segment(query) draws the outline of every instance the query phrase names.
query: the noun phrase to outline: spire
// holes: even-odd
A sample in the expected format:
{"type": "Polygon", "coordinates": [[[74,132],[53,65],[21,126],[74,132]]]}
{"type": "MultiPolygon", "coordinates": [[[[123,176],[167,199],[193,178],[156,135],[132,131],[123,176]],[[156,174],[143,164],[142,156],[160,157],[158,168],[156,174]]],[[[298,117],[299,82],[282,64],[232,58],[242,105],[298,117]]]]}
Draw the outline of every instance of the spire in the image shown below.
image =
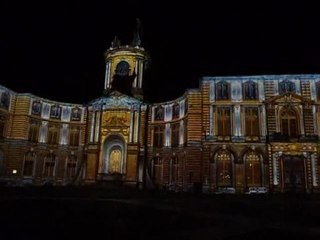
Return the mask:
{"type": "Polygon", "coordinates": [[[134,32],[133,39],[131,45],[134,46],[141,46],[141,40],[140,36],[142,27],[141,26],[141,22],[139,18],[136,18],[136,31],[134,32]]]}
{"type": "Polygon", "coordinates": [[[120,47],[121,42],[120,41],[116,35],[111,43],[111,48],[116,48],[120,47]]]}

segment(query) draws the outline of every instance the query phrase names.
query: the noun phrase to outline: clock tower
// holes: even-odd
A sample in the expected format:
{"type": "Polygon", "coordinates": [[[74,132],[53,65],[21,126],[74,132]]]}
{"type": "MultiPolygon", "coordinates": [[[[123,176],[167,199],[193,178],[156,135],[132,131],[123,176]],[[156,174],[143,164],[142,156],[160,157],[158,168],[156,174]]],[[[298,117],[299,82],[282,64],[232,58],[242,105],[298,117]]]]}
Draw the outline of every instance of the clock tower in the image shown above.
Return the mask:
{"type": "Polygon", "coordinates": [[[140,38],[138,33],[135,32],[133,42],[129,45],[121,45],[120,41],[116,36],[112,42],[110,48],[105,52],[106,70],[104,87],[104,91],[108,93],[113,91],[117,91],[127,95],[132,96],[139,99],[143,99],[143,74],[148,58],[144,48],[140,46],[141,43],[140,38]]]}

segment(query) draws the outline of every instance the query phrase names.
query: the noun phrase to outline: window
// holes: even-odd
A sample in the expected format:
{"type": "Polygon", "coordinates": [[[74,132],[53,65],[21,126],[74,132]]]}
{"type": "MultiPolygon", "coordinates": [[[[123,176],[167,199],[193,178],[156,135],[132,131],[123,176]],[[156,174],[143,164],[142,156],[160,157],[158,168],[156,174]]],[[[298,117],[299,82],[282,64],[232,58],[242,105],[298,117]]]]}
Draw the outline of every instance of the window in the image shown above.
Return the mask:
{"type": "Polygon", "coordinates": [[[261,186],[261,163],[260,159],[259,154],[253,151],[250,151],[244,155],[245,169],[246,182],[247,186],[261,186]]]}
{"type": "Polygon", "coordinates": [[[32,142],[38,142],[39,132],[40,126],[40,122],[35,120],[31,120],[30,122],[29,129],[29,133],[28,140],[32,142]]]}
{"type": "Polygon", "coordinates": [[[4,132],[5,126],[5,122],[4,122],[0,120],[0,138],[6,137],[5,136],[4,132]]]}
{"type": "Polygon", "coordinates": [[[31,152],[26,153],[24,157],[23,174],[23,176],[34,176],[35,163],[36,159],[36,155],[35,153],[30,151],[31,152]]]}
{"type": "Polygon", "coordinates": [[[244,99],[247,100],[257,100],[258,98],[258,87],[257,83],[256,83],[251,80],[246,82],[243,85],[244,99]]]}
{"type": "Polygon", "coordinates": [[[159,184],[162,183],[163,173],[163,161],[161,157],[159,156],[154,156],[151,162],[152,171],[151,174],[153,181],[155,184],[159,184]]]}
{"type": "Polygon", "coordinates": [[[217,114],[218,122],[217,120],[218,126],[218,135],[221,136],[230,136],[231,134],[231,123],[230,108],[218,108],[217,110],[217,114]]]}
{"type": "Polygon", "coordinates": [[[286,135],[290,137],[297,137],[298,135],[299,130],[298,129],[298,125],[297,116],[294,110],[289,108],[286,108],[281,114],[281,133],[282,135],[286,135]]]}
{"type": "Polygon", "coordinates": [[[180,105],[177,103],[173,105],[173,119],[178,119],[180,116],[180,105]]]}
{"type": "Polygon", "coordinates": [[[217,174],[216,172],[217,180],[217,185],[220,186],[232,186],[232,176],[233,178],[232,163],[233,157],[231,153],[225,149],[221,149],[216,154],[215,159],[217,166],[217,174]]]}
{"type": "Polygon", "coordinates": [[[259,128],[259,117],[258,108],[245,108],[245,135],[248,136],[259,136],[260,131],[259,128]]]}
{"type": "Polygon", "coordinates": [[[163,121],[164,119],[164,108],[161,106],[159,106],[155,108],[155,114],[154,119],[157,121],[163,121]]]}
{"type": "Polygon", "coordinates": [[[153,142],[153,146],[156,147],[162,147],[163,145],[164,126],[162,125],[158,126],[154,126],[153,142]]]}
{"type": "Polygon", "coordinates": [[[76,175],[77,157],[77,156],[73,154],[72,154],[68,157],[67,161],[66,172],[66,178],[74,178],[76,175]]]}
{"type": "Polygon", "coordinates": [[[177,147],[179,144],[179,137],[180,123],[174,123],[172,124],[171,125],[171,132],[172,130],[171,139],[171,146],[173,147],[177,147]]]}
{"type": "Polygon", "coordinates": [[[51,153],[49,154],[45,157],[44,164],[43,178],[44,177],[54,177],[55,173],[56,158],[55,154],[51,153]]]}
{"type": "Polygon", "coordinates": [[[71,126],[70,129],[70,133],[69,142],[70,146],[79,146],[80,129],[79,127],[71,126]]]}
{"type": "Polygon", "coordinates": [[[289,92],[295,92],[295,84],[292,82],[288,80],[285,80],[279,83],[279,90],[280,94],[283,94],[289,92]]]}
{"type": "Polygon", "coordinates": [[[316,89],[317,101],[320,101],[320,82],[316,82],[316,89]]]}
{"type": "Polygon", "coordinates": [[[229,83],[224,81],[220,81],[220,82],[216,84],[216,99],[219,100],[229,100],[230,98],[230,85],[229,83]]]}
{"type": "Polygon", "coordinates": [[[57,145],[59,140],[59,125],[55,124],[51,124],[50,126],[49,124],[48,133],[48,144],[57,145]]]}
{"type": "Polygon", "coordinates": [[[176,184],[178,180],[178,170],[179,164],[178,166],[179,161],[178,156],[174,155],[173,155],[170,160],[169,165],[170,163],[169,170],[169,183],[172,184],[176,184]]]}

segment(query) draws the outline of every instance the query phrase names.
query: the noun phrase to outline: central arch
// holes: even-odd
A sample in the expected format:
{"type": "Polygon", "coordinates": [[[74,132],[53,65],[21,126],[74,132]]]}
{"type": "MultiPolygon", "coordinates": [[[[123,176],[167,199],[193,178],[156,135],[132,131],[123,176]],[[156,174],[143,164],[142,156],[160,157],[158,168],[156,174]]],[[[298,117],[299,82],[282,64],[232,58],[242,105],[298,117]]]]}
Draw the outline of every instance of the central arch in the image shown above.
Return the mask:
{"type": "Polygon", "coordinates": [[[125,142],[122,136],[118,135],[112,135],[107,138],[106,139],[103,145],[103,173],[110,174],[114,174],[116,173],[121,174],[125,174],[126,172],[126,156],[126,151],[125,142]]]}

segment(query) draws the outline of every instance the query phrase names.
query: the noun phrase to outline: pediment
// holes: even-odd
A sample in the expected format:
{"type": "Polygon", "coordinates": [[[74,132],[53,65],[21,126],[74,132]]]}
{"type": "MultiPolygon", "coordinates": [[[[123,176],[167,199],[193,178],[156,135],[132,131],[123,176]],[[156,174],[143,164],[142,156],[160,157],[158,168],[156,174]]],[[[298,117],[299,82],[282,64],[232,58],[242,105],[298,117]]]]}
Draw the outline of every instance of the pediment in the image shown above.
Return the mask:
{"type": "Polygon", "coordinates": [[[281,95],[275,96],[265,101],[266,103],[271,104],[285,104],[290,103],[303,104],[308,103],[310,104],[315,102],[313,101],[295,93],[286,93],[281,95]]]}

